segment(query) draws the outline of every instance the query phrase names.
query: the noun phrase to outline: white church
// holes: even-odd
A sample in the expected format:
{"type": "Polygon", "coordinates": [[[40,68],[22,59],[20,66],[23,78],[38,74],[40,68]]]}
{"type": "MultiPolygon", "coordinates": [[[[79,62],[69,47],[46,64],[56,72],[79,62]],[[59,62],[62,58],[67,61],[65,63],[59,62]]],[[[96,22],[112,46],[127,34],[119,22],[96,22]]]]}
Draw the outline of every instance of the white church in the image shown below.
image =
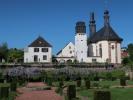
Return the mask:
{"type": "Polygon", "coordinates": [[[96,31],[96,26],[95,22],[94,13],[91,13],[89,27],[90,31],[90,35],[88,37],[86,31],[86,27],[85,22],[77,22],[76,24],[75,31],[76,29],[75,36],[75,43],[70,42],[69,44],[68,44],[61,50],[57,53],[57,57],[56,58],[58,62],[66,62],[71,60],[72,62],[75,60],[80,63],[82,62],[89,63],[97,62],[101,63],[105,63],[107,62],[113,64],[120,64],[121,62],[121,42],[124,40],[118,36],[118,35],[113,29],[110,24],[110,19],[109,21],[110,16],[109,15],[109,11],[107,10],[105,10],[104,15],[104,24],[102,28],[98,31],[96,31]]]}

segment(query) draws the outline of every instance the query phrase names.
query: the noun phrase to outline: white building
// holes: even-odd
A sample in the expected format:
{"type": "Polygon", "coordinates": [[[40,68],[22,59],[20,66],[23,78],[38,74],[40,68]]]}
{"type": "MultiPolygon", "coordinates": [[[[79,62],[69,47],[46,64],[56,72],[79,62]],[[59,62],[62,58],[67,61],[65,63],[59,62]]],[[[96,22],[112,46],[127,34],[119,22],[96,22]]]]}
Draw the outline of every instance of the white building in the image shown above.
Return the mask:
{"type": "Polygon", "coordinates": [[[52,47],[46,40],[39,36],[36,40],[31,43],[24,51],[24,62],[27,63],[34,63],[38,62],[45,63],[50,63],[52,60],[52,47]]]}
{"type": "Polygon", "coordinates": [[[57,53],[57,57],[56,58],[58,62],[63,63],[71,60],[73,62],[75,59],[75,47],[73,43],[71,42],[69,43],[61,50],[57,53]]]}
{"type": "MultiPolygon", "coordinates": [[[[94,13],[91,13],[90,20],[89,29],[90,27],[90,36],[87,36],[86,31],[86,27],[85,22],[77,22],[76,24],[75,45],[75,53],[74,58],[79,62],[93,63],[92,62],[106,63],[106,62],[114,64],[120,64],[121,62],[121,43],[123,39],[119,37],[117,33],[113,30],[110,24],[109,17],[109,11],[106,10],[104,13],[104,25],[100,30],[96,32],[96,26],[94,17],[94,13]]],[[[63,57],[65,57],[64,54],[68,54],[66,52],[62,52],[63,57]]]]}

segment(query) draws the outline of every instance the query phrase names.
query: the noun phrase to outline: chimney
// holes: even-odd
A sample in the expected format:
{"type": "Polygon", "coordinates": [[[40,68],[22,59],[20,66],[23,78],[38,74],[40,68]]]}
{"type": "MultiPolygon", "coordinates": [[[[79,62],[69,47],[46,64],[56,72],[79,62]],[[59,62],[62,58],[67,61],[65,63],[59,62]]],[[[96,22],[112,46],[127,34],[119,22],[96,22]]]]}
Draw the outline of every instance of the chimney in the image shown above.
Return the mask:
{"type": "Polygon", "coordinates": [[[96,27],[94,15],[94,12],[90,13],[90,25],[89,23],[90,31],[90,38],[96,31],[96,27]]]}

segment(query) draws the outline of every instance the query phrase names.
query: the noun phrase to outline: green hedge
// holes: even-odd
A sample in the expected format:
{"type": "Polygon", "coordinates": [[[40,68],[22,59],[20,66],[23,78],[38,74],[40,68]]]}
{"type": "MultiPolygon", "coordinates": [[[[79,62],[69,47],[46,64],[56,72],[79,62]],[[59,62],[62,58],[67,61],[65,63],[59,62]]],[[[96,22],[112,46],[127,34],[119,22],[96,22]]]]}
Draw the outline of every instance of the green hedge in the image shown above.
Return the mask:
{"type": "Polygon", "coordinates": [[[111,95],[110,91],[100,91],[96,90],[98,91],[94,91],[94,100],[111,100],[111,95]]]}
{"type": "Polygon", "coordinates": [[[63,81],[59,81],[59,86],[60,88],[63,87],[64,83],[63,81]]]}
{"type": "Polygon", "coordinates": [[[16,91],[17,87],[17,82],[13,81],[13,83],[12,81],[10,85],[11,91],[16,91]]]}
{"type": "Polygon", "coordinates": [[[77,87],[81,87],[81,80],[77,80],[76,83],[77,81],[77,87]]]}
{"type": "Polygon", "coordinates": [[[126,77],[125,79],[124,77],[120,79],[120,85],[122,86],[126,86],[126,77]]]}
{"type": "Polygon", "coordinates": [[[76,86],[74,85],[69,85],[67,90],[67,94],[68,100],[73,100],[71,99],[76,98],[76,86]]]}
{"type": "Polygon", "coordinates": [[[2,99],[5,98],[3,99],[8,98],[9,94],[9,86],[1,86],[0,89],[0,99],[2,99]]]}
{"type": "Polygon", "coordinates": [[[4,83],[4,78],[0,78],[0,83],[4,83]]]}
{"type": "Polygon", "coordinates": [[[85,80],[85,85],[87,89],[90,89],[91,84],[90,80],[85,80]]]}

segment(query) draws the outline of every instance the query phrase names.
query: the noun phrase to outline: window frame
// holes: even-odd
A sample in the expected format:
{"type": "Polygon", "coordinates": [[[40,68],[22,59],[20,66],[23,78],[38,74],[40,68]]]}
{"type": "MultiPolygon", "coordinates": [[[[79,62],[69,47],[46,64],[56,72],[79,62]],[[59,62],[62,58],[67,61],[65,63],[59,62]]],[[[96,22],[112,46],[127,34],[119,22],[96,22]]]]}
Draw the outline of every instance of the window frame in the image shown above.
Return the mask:
{"type": "Polygon", "coordinates": [[[47,60],[47,55],[43,55],[43,60],[47,60]]]}
{"type": "Polygon", "coordinates": [[[41,52],[49,52],[49,49],[47,48],[41,48],[41,52]]]}
{"type": "Polygon", "coordinates": [[[39,52],[39,48],[34,48],[34,52],[39,52]]]}

